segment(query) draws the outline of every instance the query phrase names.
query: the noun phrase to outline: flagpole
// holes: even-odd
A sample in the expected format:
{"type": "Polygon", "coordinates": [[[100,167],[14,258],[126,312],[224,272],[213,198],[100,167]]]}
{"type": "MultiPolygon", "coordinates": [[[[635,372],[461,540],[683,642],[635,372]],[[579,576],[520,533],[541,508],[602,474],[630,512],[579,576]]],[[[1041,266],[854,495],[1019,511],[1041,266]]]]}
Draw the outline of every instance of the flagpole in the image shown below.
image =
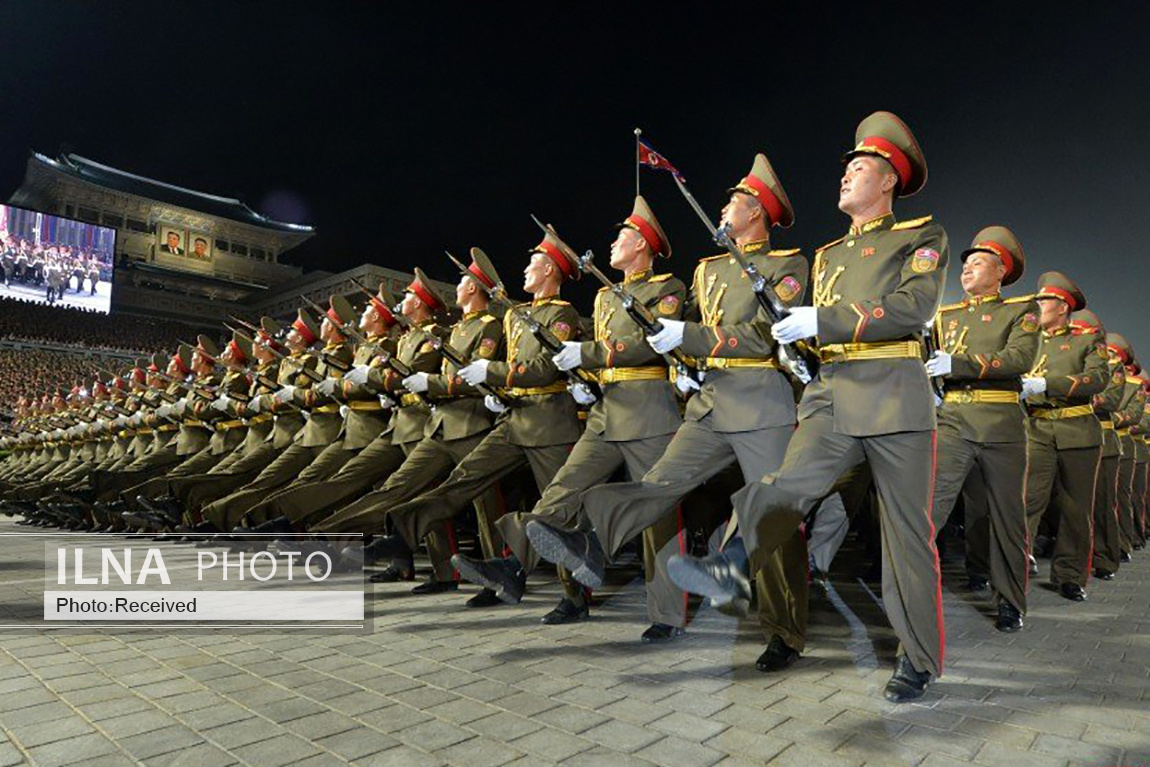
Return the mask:
{"type": "Polygon", "coordinates": [[[640,167],[641,163],[640,138],[642,132],[640,128],[636,127],[634,130],[634,134],[636,139],[635,148],[635,170],[636,192],[636,196],[640,196],[640,167]]]}

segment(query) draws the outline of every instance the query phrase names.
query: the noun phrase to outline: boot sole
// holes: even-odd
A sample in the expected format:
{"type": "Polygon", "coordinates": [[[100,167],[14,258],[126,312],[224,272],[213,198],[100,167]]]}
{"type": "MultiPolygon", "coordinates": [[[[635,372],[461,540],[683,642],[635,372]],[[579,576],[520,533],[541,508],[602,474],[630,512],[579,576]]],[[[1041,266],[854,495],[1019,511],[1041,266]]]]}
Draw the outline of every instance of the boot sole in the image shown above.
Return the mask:
{"type": "Polygon", "coordinates": [[[481,571],[470,562],[459,557],[452,557],[451,564],[460,572],[460,577],[472,583],[492,590],[502,603],[512,605],[517,604],[521,601],[522,593],[518,596],[508,593],[504,585],[484,576],[481,571]]]}
{"type": "Polygon", "coordinates": [[[746,596],[726,590],[704,570],[692,562],[677,556],[671,558],[667,566],[668,576],[675,585],[685,591],[708,598],[713,606],[724,614],[740,617],[744,617],[748,614],[750,601],[746,596]]]}
{"type": "Polygon", "coordinates": [[[544,524],[528,524],[527,535],[532,545],[540,556],[549,561],[566,568],[572,573],[572,577],[583,585],[593,590],[602,588],[603,578],[588,567],[582,558],[570,549],[563,540],[544,524]]]}

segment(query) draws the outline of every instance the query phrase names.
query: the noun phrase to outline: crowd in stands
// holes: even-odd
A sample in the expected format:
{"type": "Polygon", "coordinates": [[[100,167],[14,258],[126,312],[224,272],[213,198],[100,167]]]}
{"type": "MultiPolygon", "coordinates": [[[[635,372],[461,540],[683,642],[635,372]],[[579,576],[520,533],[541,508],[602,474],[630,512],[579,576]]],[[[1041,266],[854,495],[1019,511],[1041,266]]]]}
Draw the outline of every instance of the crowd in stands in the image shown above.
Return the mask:
{"type": "Polygon", "coordinates": [[[87,309],[49,306],[38,302],[13,298],[0,298],[0,339],[113,351],[125,353],[149,353],[157,349],[174,347],[179,339],[195,334],[187,325],[171,321],[102,313],[87,309]]]}
{"type": "Polygon", "coordinates": [[[96,357],[37,349],[0,349],[0,416],[10,414],[19,398],[25,396],[41,396],[59,389],[66,394],[76,385],[80,384],[90,388],[96,374],[96,366],[115,372],[122,372],[128,367],[125,362],[97,355],[96,357]]]}

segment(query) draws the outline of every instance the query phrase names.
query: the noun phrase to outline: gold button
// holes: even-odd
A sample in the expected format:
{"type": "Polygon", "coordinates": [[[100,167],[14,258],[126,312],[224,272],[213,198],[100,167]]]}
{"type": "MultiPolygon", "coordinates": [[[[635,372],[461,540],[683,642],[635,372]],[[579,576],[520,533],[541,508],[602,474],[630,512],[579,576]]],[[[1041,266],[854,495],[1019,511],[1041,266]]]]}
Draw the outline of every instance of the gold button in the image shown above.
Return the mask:
{"type": "Polygon", "coordinates": [[[846,244],[848,248],[849,247],[853,247],[855,243],[855,240],[848,240],[846,244]]]}

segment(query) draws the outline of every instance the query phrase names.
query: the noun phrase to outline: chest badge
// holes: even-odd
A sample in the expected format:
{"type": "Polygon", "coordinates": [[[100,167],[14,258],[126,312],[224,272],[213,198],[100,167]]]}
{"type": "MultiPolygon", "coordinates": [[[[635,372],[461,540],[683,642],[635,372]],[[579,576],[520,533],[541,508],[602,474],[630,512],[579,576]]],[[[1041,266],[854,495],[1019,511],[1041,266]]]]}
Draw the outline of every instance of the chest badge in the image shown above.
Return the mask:
{"type": "Polygon", "coordinates": [[[992,319],[992,315],[988,314],[983,314],[981,317],[981,321],[987,323],[991,322],[993,318],[992,319]]]}
{"type": "Polygon", "coordinates": [[[920,248],[914,252],[912,259],[912,270],[917,273],[929,273],[934,271],[937,267],[941,255],[935,250],[928,248],[920,248]]]}
{"type": "Polygon", "coordinates": [[[866,258],[866,257],[874,255],[876,251],[876,248],[872,246],[868,246],[861,249],[861,257],[866,258]]]}

